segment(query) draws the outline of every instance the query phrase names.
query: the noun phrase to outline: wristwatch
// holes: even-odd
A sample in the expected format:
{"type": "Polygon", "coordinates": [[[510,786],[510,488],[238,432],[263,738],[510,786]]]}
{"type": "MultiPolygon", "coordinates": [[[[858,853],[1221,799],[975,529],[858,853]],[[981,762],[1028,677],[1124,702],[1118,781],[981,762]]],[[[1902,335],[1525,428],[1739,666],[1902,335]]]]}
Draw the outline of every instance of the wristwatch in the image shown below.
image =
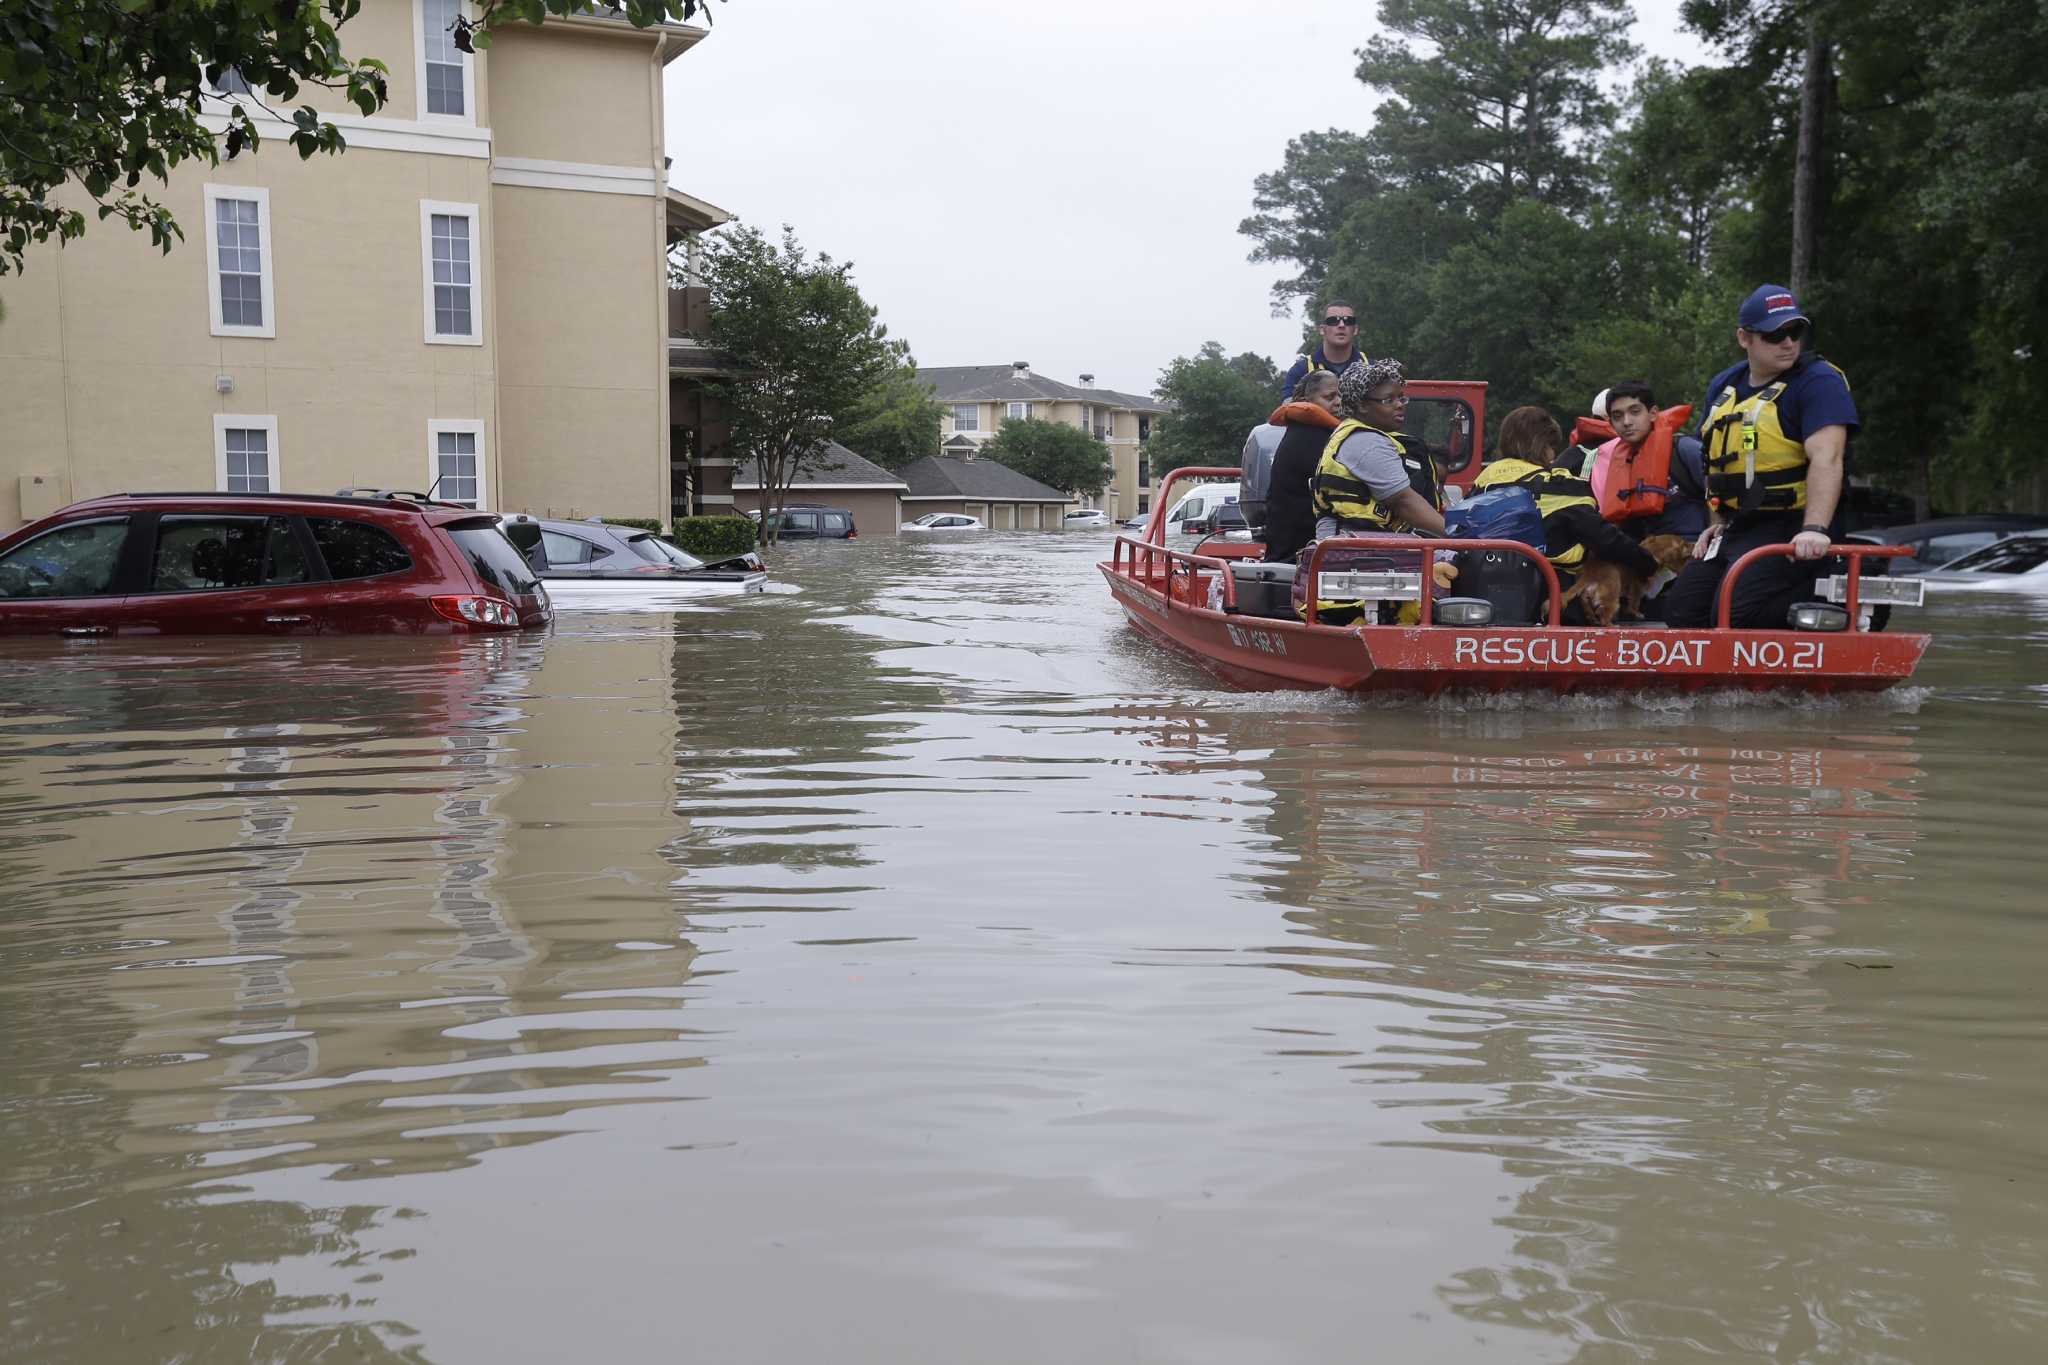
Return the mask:
{"type": "Polygon", "coordinates": [[[1826,525],[1807,523],[1802,526],[1799,533],[1816,533],[1825,536],[1831,535],[1830,528],[1826,525]]]}

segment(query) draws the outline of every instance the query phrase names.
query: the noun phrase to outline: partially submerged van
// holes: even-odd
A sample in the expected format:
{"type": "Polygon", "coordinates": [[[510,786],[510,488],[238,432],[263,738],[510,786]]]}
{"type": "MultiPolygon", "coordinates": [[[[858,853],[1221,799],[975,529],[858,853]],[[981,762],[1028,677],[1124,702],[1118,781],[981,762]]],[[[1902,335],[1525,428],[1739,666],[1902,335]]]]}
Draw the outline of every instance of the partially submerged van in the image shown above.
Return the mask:
{"type": "Polygon", "coordinates": [[[1240,496],[1240,483],[1233,482],[1198,485],[1173,504],[1165,516],[1165,534],[1203,534],[1226,529],[1242,529],[1244,525],[1242,515],[1236,511],[1240,496]],[[1238,515],[1223,514],[1223,525],[1218,522],[1219,511],[1226,507],[1238,515]]]}

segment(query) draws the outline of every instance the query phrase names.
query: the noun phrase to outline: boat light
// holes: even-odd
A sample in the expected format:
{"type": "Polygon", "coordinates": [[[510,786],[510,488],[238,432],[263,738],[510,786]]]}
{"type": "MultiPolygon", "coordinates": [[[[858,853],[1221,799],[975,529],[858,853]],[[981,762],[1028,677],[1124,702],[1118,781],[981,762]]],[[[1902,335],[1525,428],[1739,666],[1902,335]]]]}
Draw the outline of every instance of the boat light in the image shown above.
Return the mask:
{"type": "MultiPolygon", "coordinates": [[[[1890,605],[1919,607],[1924,605],[1926,583],[1917,577],[1890,577],[1865,575],[1860,579],[1859,594],[1860,603],[1866,605],[1890,605]]],[[[1847,575],[1834,575],[1820,580],[1818,586],[1823,598],[1829,603],[1845,603],[1847,598],[1847,575]]]]}
{"type": "Polygon", "coordinates": [[[1792,605],[1789,615],[1789,625],[1796,630],[1839,632],[1847,630],[1849,625],[1849,615],[1843,607],[1825,602],[1803,602],[1792,605]]]}
{"type": "Polygon", "coordinates": [[[1467,627],[1485,626],[1491,624],[1493,616],[1493,607],[1490,601],[1481,598],[1463,597],[1439,598],[1435,604],[1435,621],[1440,625],[1467,627]]]}
{"type": "Polygon", "coordinates": [[[1317,595],[1319,600],[1336,601],[1364,600],[1407,601],[1420,600],[1422,575],[1418,572],[1368,571],[1325,571],[1318,574],[1317,595]]]}

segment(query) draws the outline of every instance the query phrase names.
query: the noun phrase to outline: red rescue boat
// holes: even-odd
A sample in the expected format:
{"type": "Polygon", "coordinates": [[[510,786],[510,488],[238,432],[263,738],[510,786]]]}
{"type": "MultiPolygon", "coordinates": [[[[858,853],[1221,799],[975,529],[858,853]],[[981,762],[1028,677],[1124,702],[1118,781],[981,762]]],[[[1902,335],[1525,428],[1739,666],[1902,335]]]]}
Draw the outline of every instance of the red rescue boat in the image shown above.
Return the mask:
{"type": "Polygon", "coordinates": [[[1175,482],[1236,477],[1235,468],[1188,468],[1175,471],[1155,490],[1152,513],[1142,537],[1118,536],[1111,559],[1099,565],[1118,603],[1139,632],[1190,653],[1229,682],[1242,687],[1435,693],[1448,689],[1624,690],[1787,689],[1819,693],[1882,690],[1910,678],[1930,639],[1927,635],[1867,630],[1861,609],[1878,600],[1918,605],[1917,582],[1862,576],[1863,559],[1898,555],[1907,547],[1837,544],[1831,552],[1847,560],[1847,572],[1835,578],[1841,612],[1820,612],[1836,629],[1735,630],[1729,626],[1729,587],[1758,559],[1790,553],[1790,546],[1764,546],[1736,560],[1723,583],[1717,627],[1703,629],[1562,626],[1556,574],[1541,552],[1515,541],[1369,536],[1320,542],[1301,571],[1314,583],[1328,552],[1343,548],[1501,550],[1533,560],[1549,588],[1547,625],[1443,625],[1434,607],[1443,594],[1420,568],[1387,594],[1418,602],[1422,625],[1330,625],[1317,622],[1312,592],[1304,620],[1241,609],[1234,565],[1257,560],[1264,550],[1255,542],[1206,542],[1190,553],[1165,546],[1163,517],[1175,482]]]}

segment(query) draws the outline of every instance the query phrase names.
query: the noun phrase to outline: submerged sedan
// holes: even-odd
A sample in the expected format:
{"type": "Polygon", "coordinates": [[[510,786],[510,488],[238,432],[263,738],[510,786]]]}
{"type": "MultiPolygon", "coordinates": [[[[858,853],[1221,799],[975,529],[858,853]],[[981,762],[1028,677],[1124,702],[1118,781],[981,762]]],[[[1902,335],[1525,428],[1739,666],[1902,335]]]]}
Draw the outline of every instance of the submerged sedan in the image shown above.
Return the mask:
{"type": "Polygon", "coordinates": [[[986,529],[982,520],[960,514],[928,513],[910,522],[903,523],[898,529],[901,533],[947,532],[968,532],[986,529]]]}
{"type": "Polygon", "coordinates": [[[1953,560],[1921,576],[1935,591],[1976,590],[2048,593],[2048,532],[2032,532],[2013,535],[1953,560]]]}
{"type": "Polygon", "coordinates": [[[763,592],[767,577],[758,556],[750,553],[709,565],[646,530],[608,524],[598,520],[576,521],[542,519],[519,513],[503,516],[503,531],[541,577],[558,605],[571,606],[653,595],[664,599],[763,592]]]}

